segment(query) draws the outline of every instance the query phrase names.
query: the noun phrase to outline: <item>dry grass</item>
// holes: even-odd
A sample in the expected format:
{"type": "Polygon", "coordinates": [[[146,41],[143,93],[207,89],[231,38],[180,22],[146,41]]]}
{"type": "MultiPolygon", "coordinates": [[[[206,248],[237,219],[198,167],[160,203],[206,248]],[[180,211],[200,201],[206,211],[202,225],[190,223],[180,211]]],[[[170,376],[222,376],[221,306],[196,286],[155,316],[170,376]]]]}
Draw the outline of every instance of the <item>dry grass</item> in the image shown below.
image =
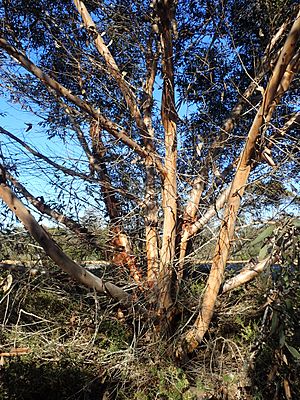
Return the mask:
{"type": "MultiPolygon", "coordinates": [[[[143,319],[131,310],[124,310],[104,296],[98,296],[75,283],[54,267],[50,266],[40,266],[33,274],[29,266],[11,271],[12,283],[0,300],[1,325],[0,330],[0,352],[8,352],[13,348],[30,348],[30,353],[19,356],[4,357],[4,364],[0,369],[0,400],[9,399],[103,399],[146,400],[159,399],[166,400],[227,399],[232,400],[263,399],[259,387],[254,389],[253,376],[259,343],[263,341],[267,322],[265,318],[266,288],[269,282],[267,277],[220,297],[212,324],[205,341],[196,353],[181,362],[174,359],[174,349],[181,334],[191,324],[198,309],[206,275],[198,274],[188,279],[178,299],[181,312],[177,317],[176,328],[168,339],[154,338],[154,322],[143,319]]],[[[129,277],[121,270],[111,270],[106,264],[96,272],[109,280],[110,274],[129,290],[133,287],[129,277]]],[[[5,278],[8,274],[2,269],[1,276],[5,278]]]]}

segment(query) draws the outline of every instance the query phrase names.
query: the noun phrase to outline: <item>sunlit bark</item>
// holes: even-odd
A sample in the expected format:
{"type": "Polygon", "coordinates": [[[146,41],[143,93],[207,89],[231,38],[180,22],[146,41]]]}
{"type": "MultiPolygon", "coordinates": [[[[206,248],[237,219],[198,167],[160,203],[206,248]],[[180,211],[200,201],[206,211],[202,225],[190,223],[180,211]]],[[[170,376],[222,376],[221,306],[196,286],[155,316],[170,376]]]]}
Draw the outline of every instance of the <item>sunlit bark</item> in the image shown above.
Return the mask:
{"type": "MultiPolygon", "coordinates": [[[[145,210],[144,214],[145,226],[146,253],[147,261],[147,281],[149,286],[152,287],[157,284],[159,268],[158,239],[158,216],[157,193],[155,186],[156,169],[147,159],[145,162],[146,175],[145,190],[145,210]]],[[[151,36],[147,44],[146,59],[147,73],[144,85],[144,94],[141,107],[143,112],[144,123],[147,128],[148,136],[144,138],[145,147],[152,151],[154,146],[153,141],[155,135],[152,123],[153,91],[155,79],[157,71],[157,61],[158,55],[153,53],[152,47],[153,45],[153,39],[151,36]]]]}
{"type": "Polygon", "coordinates": [[[261,261],[255,264],[251,263],[245,266],[240,273],[233,277],[227,280],[222,287],[221,294],[223,294],[229,291],[241,286],[246,283],[255,278],[263,271],[266,269],[267,265],[268,265],[272,262],[272,258],[273,257],[269,256],[268,257],[261,261]]]}
{"type": "Polygon", "coordinates": [[[109,76],[110,75],[114,78],[121,90],[132,115],[136,122],[138,127],[142,130],[145,135],[147,134],[147,129],[139,109],[135,95],[130,87],[124,78],[112,54],[109,49],[106,45],[98,31],[96,25],[86,7],[84,2],[80,0],[74,0],[74,3],[83,21],[86,30],[90,33],[94,40],[95,46],[105,61],[107,68],[109,76]]]}
{"type": "Polygon", "coordinates": [[[174,84],[173,54],[172,31],[172,22],[174,18],[174,9],[175,5],[173,1],[164,0],[166,1],[158,1],[156,5],[159,19],[160,37],[162,52],[163,88],[161,111],[162,123],[164,128],[165,140],[165,166],[166,172],[164,176],[162,191],[162,206],[164,218],[163,222],[162,243],[160,254],[160,267],[158,284],[159,290],[158,309],[162,313],[170,307],[172,303],[170,291],[171,289],[171,279],[173,268],[173,264],[175,253],[176,226],[177,212],[177,187],[176,174],[177,152],[176,119],[174,84]]]}

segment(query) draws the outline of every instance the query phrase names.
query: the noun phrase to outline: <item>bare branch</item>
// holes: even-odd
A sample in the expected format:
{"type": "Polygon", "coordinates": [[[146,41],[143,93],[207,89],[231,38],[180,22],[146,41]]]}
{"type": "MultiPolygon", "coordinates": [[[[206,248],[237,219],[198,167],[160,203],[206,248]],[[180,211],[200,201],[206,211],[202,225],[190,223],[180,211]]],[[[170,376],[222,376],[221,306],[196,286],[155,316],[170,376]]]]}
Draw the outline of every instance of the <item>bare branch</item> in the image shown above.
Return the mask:
{"type": "Polygon", "coordinates": [[[0,126],[0,133],[1,133],[9,137],[18,143],[28,151],[36,157],[44,161],[53,167],[57,170],[61,171],[65,174],[70,176],[77,177],[85,181],[91,182],[103,185],[108,189],[119,193],[134,201],[138,200],[134,195],[121,189],[112,187],[109,183],[92,177],[92,176],[81,173],[69,168],[67,168],[51,160],[50,158],[35,150],[26,143],[10,132],[0,126]]]}
{"type": "Polygon", "coordinates": [[[226,281],[222,287],[221,294],[223,294],[240,286],[244,284],[257,277],[270,263],[273,257],[269,256],[268,257],[261,261],[255,265],[252,263],[247,264],[238,275],[235,276],[226,281]]]}

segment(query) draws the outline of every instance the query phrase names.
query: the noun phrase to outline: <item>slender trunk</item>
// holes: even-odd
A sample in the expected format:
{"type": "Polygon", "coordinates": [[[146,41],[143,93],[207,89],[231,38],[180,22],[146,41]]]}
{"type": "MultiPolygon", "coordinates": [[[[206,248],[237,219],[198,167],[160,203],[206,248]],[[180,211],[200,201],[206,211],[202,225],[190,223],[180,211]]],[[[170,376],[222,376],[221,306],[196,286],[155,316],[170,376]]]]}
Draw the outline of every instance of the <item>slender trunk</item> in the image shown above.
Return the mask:
{"type": "Polygon", "coordinates": [[[152,166],[146,166],[146,187],[145,189],[146,193],[145,198],[146,202],[145,217],[145,232],[146,246],[147,268],[147,281],[149,286],[152,287],[156,285],[158,276],[159,269],[158,240],[158,233],[157,229],[158,225],[158,218],[157,214],[158,210],[156,201],[155,184],[155,171],[152,166]]]}
{"type": "MultiPolygon", "coordinates": [[[[158,239],[158,215],[157,196],[155,186],[156,169],[150,161],[146,159],[145,163],[146,169],[145,198],[146,205],[144,214],[145,226],[146,253],[147,263],[147,280],[149,287],[154,287],[157,283],[159,268],[158,239]]],[[[157,69],[157,55],[153,54],[153,38],[150,36],[147,46],[146,58],[147,74],[144,89],[144,94],[142,107],[143,113],[144,123],[147,129],[148,134],[144,139],[145,146],[151,153],[154,149],[153,141],[154,137],[154,130],[152,124],[153,90],[157,69]]]]}
{"type": "Polygon", "coordinates": [[[136,257],[135,257],[128,237],[124,231],[122,226],[122,222],[120,207],[116,195],[112,189],[111,191],[111,182],[104,158],[105,152],[106,151],[101,136],[101,130],[96,121],[92,121],[90,129],[90,135],[92,143],[92,154],[94,158],[94,163],[97,167],[95,170],[100,179],[103,197],[107,212],[108,213],[112,229],[113,237],[111,241],[113,248],[113,255],[112,260],[116,265],[124,266],[128,268],[131,276],[141,289],[143,289],[142,285],[143,281],[142,274],[136,262],[136,257]]]}
{"type": "Polygon", "coordinates": [[[100,180],[100,184],[103,198],[110,221],[111,225],[112,224],[120,225],[120,210],[119,203],[116,196],[116,193],[112,190],[111,181],[104,158],[106,150],[101,137],[101,130],[97,122],[95,120],[90,123],[90,136],[92,144],[92,153],[93,161],[90,165],[90,169],[96,172],[100,180]]]}
{"type": "Polygon", "coordinates": [[[230,193],[213,259],[211,270],[208,280],[202,303],[201,310],[195,322],[194,326],[185,336],[178,350],[178,353],[193,351],[203,339],[212,318],[215,304],[222,280],[229,253],[231,241],[233,237],[235,224],[240,204],[251,169],[254,159],[257,145],[257,141],[261,135],[261,131],[266,119],[270,120],[272,114],[274,102],[278,102],[283,93],[289,87],[286,83],[286,72],[291,70],[289,64],[293,57],[297,48],[297,44],[300,34],[300,12],[299,12],[282,50],[264,95],[261,107],[257,113],[249,132],[245,146],[240,158],[236,173],[232,183],[230,193]]]}
{"type": "Polygon", "coordinates": [[[198,176],[194,181],[190,196],[184,212],[183,219],[183,223],[182,230],[180,233],[181,236],[180,239],[177,275],[178,282],[179,284],[183,276],[184,269],[184,261],[187,254],[187,249],[189,240],[191,237],[190,231],[190,227],[196,220],[196,215],[198,211],[200,201],[205,184],[205,180],[203,176],[198,176]]]}
{"type": "Polygon", "coordinates": [[[74,0],[74,3],[82,19],[84,25],[88,33],[90,33],[93,38],[94,43],[97,50],[102,57],[105,61],[109,75],[112,76],[118,85],[121,91],[129,109],[132,117],[134,118],[138,127],[142,130],[144,134],[147,134],[147,130],[140,112],[135,95],[130,86],[126,81],[115,60],[112,54],[97,30],[97,27],[86,7],[84,2],[80,0],[74,0]]]}
{"type": "Polygon", "coordinates": [[[174,20],[174,10],[175,4],[171,1],[166,0],[157,4],[157,12],[160,22],[160,36],[162,52],[163,86],[161,113],[165,136],[165,167],[166,171],[163,182],[162,197],[162,204],[164,219],[163,226],[162,243],[160,257],[160,266],[158,286],[159,290],[158,308],[161,314],[171,306],[172,302],[170,291],[174,257],[175,253],[176,228],[177,210],[177,182],[176,178],[177,158],[176,115],[174,85],[173,54],[172,31],[172,24],[174,20]]]}

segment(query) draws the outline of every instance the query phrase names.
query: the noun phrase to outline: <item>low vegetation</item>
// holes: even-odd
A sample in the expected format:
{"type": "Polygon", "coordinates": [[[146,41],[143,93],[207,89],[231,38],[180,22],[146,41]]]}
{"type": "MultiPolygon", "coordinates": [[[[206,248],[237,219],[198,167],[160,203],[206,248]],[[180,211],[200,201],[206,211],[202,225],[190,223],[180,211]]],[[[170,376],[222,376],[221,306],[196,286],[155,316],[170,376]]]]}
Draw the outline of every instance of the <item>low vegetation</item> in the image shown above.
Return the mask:
{"type": "MultiPolygon", "coordinates": [[[[2,318],[0,337],[0,353],[12,353],[1,357],[0,399],[118,399],[135,400],[169,399],[173,400],[222,399],[237,399],[298,398],[300,394],[300,339],[298,325],[300,317],[300,275],[296,251],[299,239],[296,220],[291,220],[288,225],[294,232],[289,250],[282,253],[282,265],[265,270],[256,280],[221,296],[209,332],[200,348],[185,359],[179,360],[174,357],[174,344],[198,310],[200,297],[204,290],[207,273],[203,264],[194,265],[178,297],[181,313],[176,316],[177,329],[165,339],[159,337],[153,342],[153,321],[124,308],[105,296],[100,296],[76,284],[47,260],[38,248],[30,246],[30,239],[23,234],[23,250],[18,249],[18,258],[25,261],[25,251],[32,249],[29,262],[17,265],[9,265],[2,262],[1,273],[1,295],[0,314],[2,318]],[[14,349],[21,349],[19,355],[13,355],[14,349]],[[10,275],[10,286],[5,286],[10,275]]],[[[120,281],[130,282],[130,277],[125,270],[113,265],[99,263],[93,266],[97,275],[109,278],[118,276],[120,281]]],[[[15,243],[8,239],[3,246],[4,254],[16,255],[15,243]]],[[[264,243],[271,242],[266,229],[255,236],[264,243]]],[[[87,250],[83,245],[81,249],[83,255],[87,250]]],[[[227,275],[233,274],[229,268],[227,275]]]]}

